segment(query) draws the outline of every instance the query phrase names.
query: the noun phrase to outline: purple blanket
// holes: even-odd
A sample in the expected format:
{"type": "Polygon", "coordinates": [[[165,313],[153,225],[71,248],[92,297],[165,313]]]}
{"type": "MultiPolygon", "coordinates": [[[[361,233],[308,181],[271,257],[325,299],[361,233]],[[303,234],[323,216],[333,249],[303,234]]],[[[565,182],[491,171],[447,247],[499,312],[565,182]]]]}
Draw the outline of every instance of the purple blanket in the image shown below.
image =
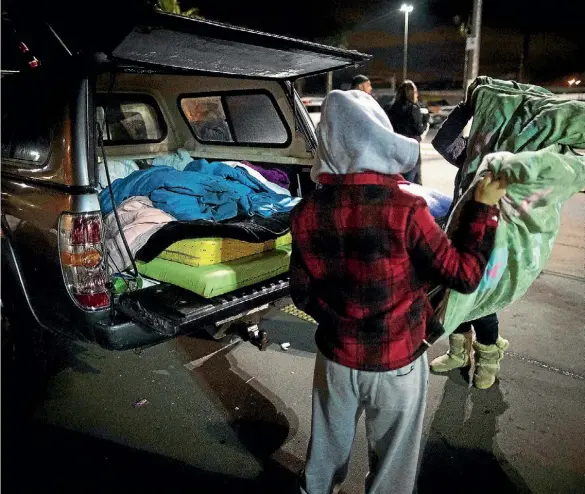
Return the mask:
{"type": "Polygon", "coordinates": [[[287,189],[289,188],[290,182],[288,175],[284,171],[274,168],[265,168],[261,166],[253,164],[247,161],[241,161],[246,165],[256,170],[269,181],[287,189]]]}

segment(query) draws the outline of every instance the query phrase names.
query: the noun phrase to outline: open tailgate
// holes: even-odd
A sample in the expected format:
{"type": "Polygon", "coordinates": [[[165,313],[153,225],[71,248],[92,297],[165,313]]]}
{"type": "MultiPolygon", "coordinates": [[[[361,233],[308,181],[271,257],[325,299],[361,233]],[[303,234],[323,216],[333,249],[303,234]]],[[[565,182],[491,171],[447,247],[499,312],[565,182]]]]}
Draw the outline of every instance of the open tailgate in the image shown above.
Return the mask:
{"type": "Polygon", "coordinates": [[[289,295],[289,279],[287,274],[254,285],[236,290],[221,296],[207,299],[177,286],[164,283],[121,295],[116,305],[116,309],[136,322],[162,335],[169,336],[196,331],[207,325],[218,327],[223,324],[249,314],[268,304],[281,300],[289,295]]]}

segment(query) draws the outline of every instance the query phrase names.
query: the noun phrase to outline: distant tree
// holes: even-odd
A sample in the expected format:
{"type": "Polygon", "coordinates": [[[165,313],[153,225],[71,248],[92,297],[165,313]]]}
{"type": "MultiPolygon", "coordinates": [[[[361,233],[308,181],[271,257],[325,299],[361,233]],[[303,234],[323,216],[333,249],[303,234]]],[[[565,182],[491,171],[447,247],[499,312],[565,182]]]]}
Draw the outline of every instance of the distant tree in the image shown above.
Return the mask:
{"type": "Polygon", "coordinates": [[[348,48],[348,37],[349,31],[345,30],[337,33],[336,34],[321,38],[318,41],[323,44],[336,47],[343,48],[348,48]]]}
{"type": "Polygon", "coordinates": [[[465,18],[459,15],[453,16],[453,23],[456,27],[458,32],[461,37],[465,38],[469,35],[471,27],[471,21],[470,16],[465,18]]]}
{"type": "Polygon", "coordinates": [[[155,9],[163,12],[180,15],[188,17],[195,17],[200,18],[199,9],[195,7],[182,11],[180,4],[178,0],[157,0],[156,4],[155,9]]]}
{"type": "MultiPolygon", "coordinates": [[[[333,46],[341,48],[348,48],[348,31],[339,31],[335,34],[322,38],[318,39],[319,42],[326,45],[333,46]]],[[[326,93],[329,93],[333,88],[333,74],[331,71],[326,74],[325,89],[326,93]]]]}

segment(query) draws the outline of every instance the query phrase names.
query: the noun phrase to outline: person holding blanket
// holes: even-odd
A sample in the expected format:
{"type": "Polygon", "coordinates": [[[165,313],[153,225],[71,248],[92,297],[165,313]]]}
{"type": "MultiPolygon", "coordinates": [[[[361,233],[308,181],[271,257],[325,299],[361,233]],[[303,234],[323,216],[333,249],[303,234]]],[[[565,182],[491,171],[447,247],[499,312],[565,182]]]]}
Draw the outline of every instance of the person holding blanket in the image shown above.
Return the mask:
{"type": "MultiPolygon", "coordinates": [[[[473,344],[476,354],[474,377],[474,386],[479,389],[488,389],[494,384],[505,352],[509,347],[509,341],[499,335],[499,322],[497,314],[493,313],[462,324],[449,336],[449,349],[447,353],[434,359],[430,365],[431,371],[440,373],[448,372],[454,369],[470,366],[471,340],[472,325],[475,332],[476,338],[473,344]]],[[[455,179],[454,198],[448,217],[457,200],[462,195],[462,167],[466,158],[467,138],[463,137],[462,133],[472,116],[469,98],[455,107],[443,124],[432,141],[433,146],[449,163],[458,168],[458,172],[455,179]]]]}

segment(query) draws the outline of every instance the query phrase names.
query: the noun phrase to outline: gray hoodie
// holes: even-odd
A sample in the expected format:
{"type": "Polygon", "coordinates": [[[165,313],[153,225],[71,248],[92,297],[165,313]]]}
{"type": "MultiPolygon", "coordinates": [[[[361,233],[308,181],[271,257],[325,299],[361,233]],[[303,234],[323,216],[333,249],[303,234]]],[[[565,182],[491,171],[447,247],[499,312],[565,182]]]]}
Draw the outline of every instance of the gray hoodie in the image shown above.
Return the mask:
{"type": "Polygon", "coordinates": [[[317,183],[319,174],[349,174],[369,171],[392,175],[405,173],[411,170],[416,164],[420,151],[419,143],[413,139],[404,137],[395,133],[386,114],[374,98],[360,90],[341,91],[333,90],[324,100],[321,110],[321,120],[317,130],[318,146],[318,161],[312,166],[311,179],[317,183]]]}

